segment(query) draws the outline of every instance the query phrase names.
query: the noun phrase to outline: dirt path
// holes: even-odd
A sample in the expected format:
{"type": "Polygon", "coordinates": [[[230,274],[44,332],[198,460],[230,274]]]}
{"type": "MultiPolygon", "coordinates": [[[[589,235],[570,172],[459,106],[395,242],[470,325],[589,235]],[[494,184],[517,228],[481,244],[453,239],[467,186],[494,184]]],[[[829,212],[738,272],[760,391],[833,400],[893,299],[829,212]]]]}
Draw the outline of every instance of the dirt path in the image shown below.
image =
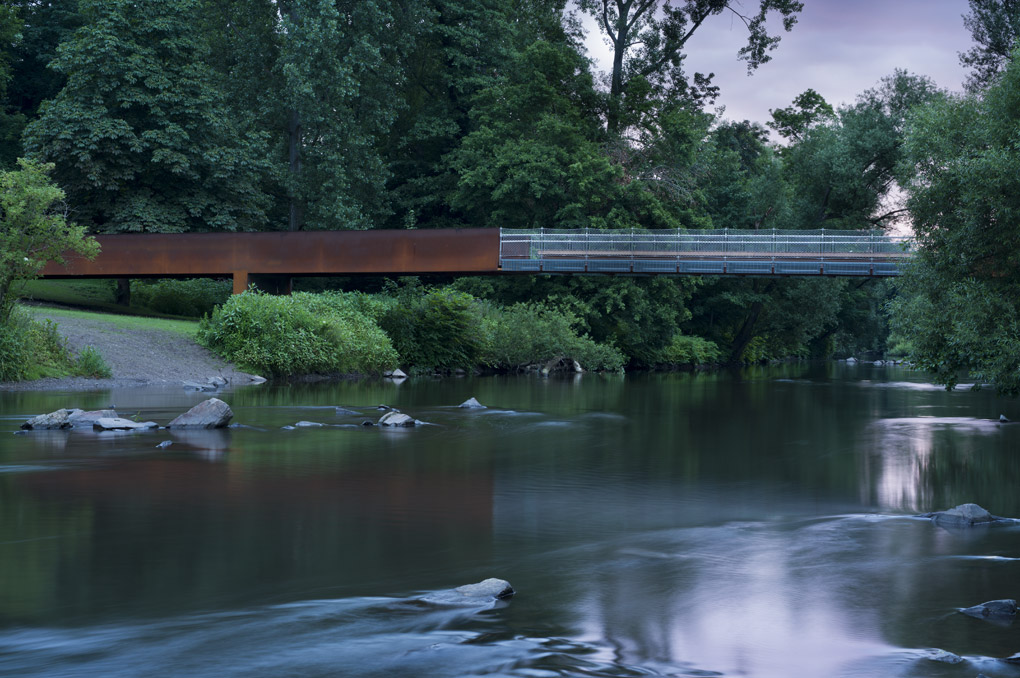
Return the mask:
{"type": "Polygon", "coordinates": [[[174,332],[158,330],[123,329],[98,318],[74,318],[61,315],[48,315],[43,308],[33,314],[39,319],[47,318],[56,322],[60,333],[64,336],[73,352],[78,353],[85,345],[92,345],[102,356],[113,372],[113,379],[93,379],[77,377],[40,379],[35,381],[0,384],[1,390],[87,390],[149,385],[181,386],[185,382],[206,383],[212,376],[221,376],[235,384],[249,383],[257,378],[241,371],[185,336],[174,332]]]}

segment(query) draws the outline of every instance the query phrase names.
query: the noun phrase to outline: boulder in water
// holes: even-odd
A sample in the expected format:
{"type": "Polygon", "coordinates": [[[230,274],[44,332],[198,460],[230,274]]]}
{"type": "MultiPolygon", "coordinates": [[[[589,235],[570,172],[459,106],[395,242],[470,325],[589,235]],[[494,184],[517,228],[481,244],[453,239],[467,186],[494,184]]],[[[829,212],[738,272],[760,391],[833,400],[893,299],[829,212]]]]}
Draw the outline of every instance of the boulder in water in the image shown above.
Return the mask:
{"type": "Polygon", "coordinates": [[[488,578],[479,583],[461,586],[453,589],[458,593],[468,598],[481,598],[504,599],[512,597],[516,593],[508,581],[495,578],[488,578]]]}
{"type": "Polygon", "coordinates": [[[228,425],[233,414],[229,406],[224,402],[216,398],[211,398],[193,407],[187,412],[177,417],[168,424],[167,428],[222,428],[228,425]]]}
{"type": "Polygon", "coordinates": [[[1010,421],[1004,414],[1000,414],[999,421],[999,423],[1009,423],[1010,421]]]}
{"type": "Polygon", "coordinates": [[[114,409],[102,409],[104,410],[86,411],[77,410],[68,418],[73,427],[93,427],[96,422],[100,419],[120,418],[118,414],[114,409]]]}
{"type": "Polygon", "coordinates": [[[963,663],[965,660],[960,656],[945,650],[931,650],[927,657],[931,661],[953,665],[963,663]]]}
{"type": "Polygon", "coordinates": [[[120,418],[99,418],[93,424],[93,429],[99,431],[115,431],[138,430],[145,430],[158,428],[158,424],[152,421],[144,422],[136,422],[128,419],[120,418]]]}
{"type": "Polygon", "coordinates": [[[1015,617],[1017,612],[1017,608],[1016,601],[1012,599],[1000,599],[986,602],[972,607],[960,609],[961,613],[977,618],[988,619],[1009,619],[1015,617]]]}
{"type": "Polygon", "coordinates": [[[378,422],[379,426],[392,427],[414,427],[418,422],[413,418],[405,414],[395,411],[390,411],[383,415],[378,422]]]}
{"type": "Polygon", "coordinates": [[[433,604],[475,607],[491,607],[501,600],[507,599],[513,596],[515,592],[510,583],[502,579],[490,578],[478,583],[461,586],[451,590],[437,591],[418,600],[433,604]]]}
{"type": "Polygon", "coordinates": [[[924,514],[924,517],[929,517],[937,525],[949,527],[965,527],[989,524],[1003,520],[1002,518],[993,515],[977,504],[966,503],[945,511],[940,511],[924,514]]]}
{"type": "Polygon", "coordinates": [[[486,409],[486,406],[482,405],[476,398],[472,397],[467,400],[458,406],[459,408],[472,409],[486,409]]]}
{"type": "Polygon", "coordinates": [[[299,428],[313,428],[324,427],[324,424],[316,422],[306,421],[299,421],[294,424],[294,427],[299,428]]]}
{"type": "Polygon", "coordinates": [[[24,430],[37,430],[66,429],[72,427],[71,417],[82,412],[80,409],[60,409],[50,413],[36,416],[23,423],[20,428],[24,430]]]}

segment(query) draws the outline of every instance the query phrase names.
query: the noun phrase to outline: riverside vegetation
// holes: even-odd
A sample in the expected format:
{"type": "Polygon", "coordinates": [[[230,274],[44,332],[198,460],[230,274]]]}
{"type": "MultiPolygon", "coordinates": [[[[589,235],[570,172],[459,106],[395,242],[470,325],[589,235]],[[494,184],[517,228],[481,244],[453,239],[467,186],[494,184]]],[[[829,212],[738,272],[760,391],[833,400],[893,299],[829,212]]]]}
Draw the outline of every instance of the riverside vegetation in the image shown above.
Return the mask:
{"type": "MultiPolygon", "coordinates": [[[[796,357],[906,354],[948,387],[966,372],[1006,394],[1020,394],[1018,275],[1020,67],[1012,50],[1020,33],[1020,5],[999,0],[972,0],[964,24],[976,42],[960,59],[972,71],[964,95],[949,93],[924,76],[897,69],[850,103],[834,106],[809,88],[762,122],[725,120],[711,75],[684,70],[702,27],[738,14],[745,44],[734,55],[752,70],[765,67],[805,5],[798,0],[714,1],[419,0],[251,2],[247,0],[10,0],[0,5],[0,170],[4,181],[0,226],[0,344],[11,346],[19,326],[2,313],[13,298],[8,283],[29,278],[68,247],[96,252],[88,233],[407,228],[889,229],[911,225],[917,235],[918,263],[903,282],[753,278],[649,279],[522,278],[461,280],[446,288],[286,302],[229,302],[203,331],[209,344],[272,371],[372,371],[393,362],[442,371],[470,365],[512,370],[551,354],[573,354],[591,367],[717,362],[735,364],[796,357]],[[267,333],[259,319],[259,349],[244,347],[219,320],[238,304],[290,303],[292,328],[267,333]],[[596,72],[579,12],[615,47],[609,72],[596,72]],[[267,339],[290,331],[308,341],[292,360],[267,339]],[[518,340],[539,326],[550,337],[518,340]]],[[[208,299],[220,283],[134,283],[137,296],[169,314],[212,313],[208,299]]]]}

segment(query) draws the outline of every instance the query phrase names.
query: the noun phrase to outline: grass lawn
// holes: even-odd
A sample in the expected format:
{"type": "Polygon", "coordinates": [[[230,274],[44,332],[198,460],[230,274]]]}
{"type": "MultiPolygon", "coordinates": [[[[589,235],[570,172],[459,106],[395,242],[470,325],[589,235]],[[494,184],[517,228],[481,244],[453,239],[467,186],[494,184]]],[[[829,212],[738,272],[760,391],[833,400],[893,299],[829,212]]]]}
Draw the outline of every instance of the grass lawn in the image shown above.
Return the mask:
{"type": "Polygon", "coordinates": [[[198,321],[165,318],[136,316],[46,307],[33,307],[26,308],[37,319],[41,317],[50,318],[59,323],[61,318],[79,318],[92,319],[108,323],[113,327],[125,329],[143,329],[169,331],[193,338],[198,330],[198,321]]]}

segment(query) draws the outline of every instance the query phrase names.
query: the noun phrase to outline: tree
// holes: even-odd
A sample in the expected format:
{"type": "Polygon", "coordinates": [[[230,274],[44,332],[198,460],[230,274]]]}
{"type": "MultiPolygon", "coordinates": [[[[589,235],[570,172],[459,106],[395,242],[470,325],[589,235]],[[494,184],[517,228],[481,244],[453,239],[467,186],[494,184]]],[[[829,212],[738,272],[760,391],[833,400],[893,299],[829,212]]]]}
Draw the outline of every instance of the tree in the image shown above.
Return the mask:
{"type": "Polygon", "coordinates": [[[0,6],[0,169],[10,166],[14,160],[12,150],[20,133],[23,122],[23,117],[9,111],[9,107],[6,102],[6,96],[12,73],[11,63],[14,51],[21,39],[22,22],[14,6],[6,5],[0,6]]]}
{"type": "Polygon", "coordinates": [[[0,91],[0,108],[6,106],[6,116],[0,111],[0,166],[15,167],[17,158],[24,155],[21,136],[27,123],[37,117],[41,103],[56,96],[66,81],[65,75],[47,66],[55,59],[58,45],[67,39],[81,24],[77,0],[7,0],[4,6],[17,13],[21,21],[20,38],[10,51],[11,76],[5,99],[0,91]]]}
{"type": "Polygon", "coordinates": [[[945,94],[913,114],[905,143],[904,179],[917,243],[916,263],[903,281],[901,299],[894,304],[893,329],[912,345],[911,359],[951,389],[964,373],[995,386],[1000,393],[1020,395],[1020,155],[1015,147],[1020,130],[1020,71],[1014,54],[999,78],[982,93],[958,97],[945,94]]]}
{"type": "Polygon", "coordinates": [[[70,251],[91,259],[98,253],[99,247],[95,240],[87,236],[84,227],[67,222],[63,191],[51,182],[48,175],[53,169],[53,164],[41,164],[22,159],[18,161],[19,170],[0,171],[0,325],[6,324],[18,294],[18,284],[26,280],[34,279],[48,262],[64,263],[64,256],[70,251]]]}
{"type": "Polygon", "coordinates": [[[771,59],[770,53],[781,39],[768,33],[767,20],[770,13],[779,13],[785,31],[791,31],[804,4],[796,0],[760,0],[755,14],[743,14],[740,3],[733,0],[620,0],[580,0],[581,7],[595,17],[611,44],[613,51],[608,108],[606,117],[607,129],[614,136],[634,122],[632,113],[641,107],[641,101],[650,94],[658,96],[684,94],[693,99],[714,98],[710,75],[695,74],[689,81],[683,71],[683,62],[688,41],[709,18],[727,12],[743,23],[747,30],[747,44],[738,51],[738,58],[747,62],[749,73],[771,59]]]}
{"type": "Polygon", "coordinates": [[[829,121],[834,117],[835,112],[831,105],[818,93],[810,88],[794,98],[792,107],[770,110],[772,121],[765,123],[784,138],[793,141],[799,141],[815,125],[829,121]]]}
{"type": "Polygon", "coordinates": [[[805,229],[858,229],[885,228],[907,212],[898,201],[897,167],[901,161],[906,120],[911,110],[938,95],[938,90],[930,79],[898,71],[883,79],[878,86],[861,94],[854,104],[840,108],[832,119],[824,119],[796,132],[795,143],[782,151],[785,175],[790,187],[792,213],[787,227],[805,229]]]}
{"type": "Polygon", "coordinates": [[[205,63],[207,47],[197,29],[197,0],[80,0],[83,25],[59,49],[54,65],[68,80],[55,99],[42,105],[40,118],[31,122],[25,132],[25,146],[32,157],[56,163],[54,177],[64,189],[79,218],[96,230],[176,232],[195,230],[248,230],[264,224],[266,200],[259,187],[263,138],[240,134],[226,106],[217,76],[205,63]]]}
{"type": "Polygon", "coordinates": [[[959,54],[961,65],[973,69],[965,84],[968,91],[977,92],[989,86],[1009,62],[1018,37],[1020,37],[1020,0],[969,0],[970,13],[964,16],[964,25],[971,33],[973,39],[977,44],[967,51],[959,54]]]}

